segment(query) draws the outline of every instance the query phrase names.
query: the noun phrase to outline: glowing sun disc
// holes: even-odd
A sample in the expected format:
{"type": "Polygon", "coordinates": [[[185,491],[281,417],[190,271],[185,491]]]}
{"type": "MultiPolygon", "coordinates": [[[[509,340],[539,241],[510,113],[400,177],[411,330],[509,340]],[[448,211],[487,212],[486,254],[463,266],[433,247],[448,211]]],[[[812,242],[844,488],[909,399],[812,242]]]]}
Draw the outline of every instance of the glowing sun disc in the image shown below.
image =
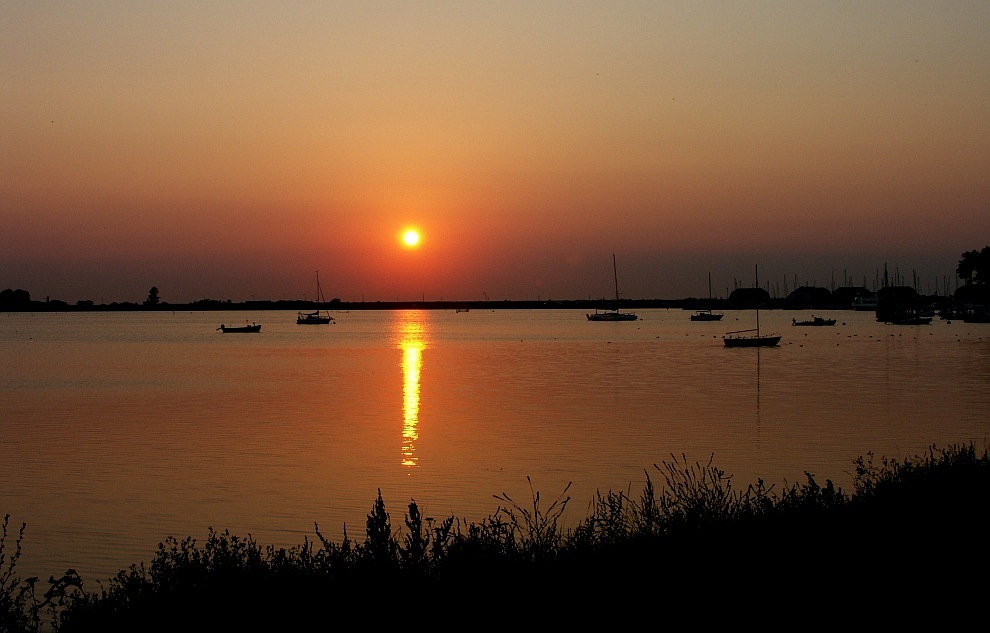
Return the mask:
{"type": "Polygon", "coordinates": [[[415,246],[419,243],[420,239],[419,233],[416,230],[410,229],[405,231],[402,237],[403,241],[406,245],[411,247],[415,246]]]}

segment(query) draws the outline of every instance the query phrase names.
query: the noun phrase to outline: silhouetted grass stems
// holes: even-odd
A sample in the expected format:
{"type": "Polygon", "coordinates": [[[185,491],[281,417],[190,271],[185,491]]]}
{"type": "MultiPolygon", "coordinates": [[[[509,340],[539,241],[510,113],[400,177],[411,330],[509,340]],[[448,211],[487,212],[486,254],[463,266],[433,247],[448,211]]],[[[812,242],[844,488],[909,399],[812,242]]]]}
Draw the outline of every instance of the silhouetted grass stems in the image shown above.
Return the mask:
{"type": "Polygon", "coordinates": [[[870,576],[898,584],[898,599],[924,594],[927,601],[947,590],[956,595],[973,587],[959,582],[985,560],[986,510],[990,492],[990,459],[970,445],[935,449],[901,461],[884,458],[875,462],[872,454],[856,459],[852,496],[827,482],[821,487],[809,472],[804,483],[774,488],[761,481],[737,491],[730,476],[714,465],[673,458],[648,470],[640,497],[618,492],[597,493],[587,517],[571,530],[561,528],[569,486],[548,505],[531,485],[531,500],[524,505],[501,493],[495,513],[481,522],[424,518],[414,500],[409,503],[403,527],[395,528],[379,494],[367,518],[365,539],[330,542],[315,525],[315,537],[291,548],[262,547],[252,539],[210,529],[204,543],[170,536],[161,543],[150,565],[132,565],[90,593],[73,570],[50,582],[44,597],[36,594],[37,579],[18,580],[14,574],[25,527],[8,555],[7,516],[0,546],[1,631],[35,631],[47,626],[56,631],[183,629],[322,626],[348,612],[363,614],[378,625],[477,609],[511,618],[528,612],[528,622],[590,624],[621,603],[629,610],[662,601],[665,611],[701,605],[745,610],[788,595],[792,610],[829,596],[855,602],[868,593],[870,576]],[[654,487],[656,472],[662,476],[663,486],[654,487]]]}

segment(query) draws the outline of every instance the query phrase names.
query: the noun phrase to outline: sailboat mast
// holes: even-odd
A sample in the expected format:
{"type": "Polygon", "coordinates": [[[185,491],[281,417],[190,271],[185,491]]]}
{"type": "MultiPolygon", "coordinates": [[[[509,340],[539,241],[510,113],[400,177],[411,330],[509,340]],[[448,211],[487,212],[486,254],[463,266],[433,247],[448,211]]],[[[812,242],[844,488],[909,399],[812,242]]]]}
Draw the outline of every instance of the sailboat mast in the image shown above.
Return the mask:
{"type": "Polygon", "coordinates": [[[616,299],[617,305],[617,310],[618,308],[619,294],[617,281],[617,277],[616,260],[614,252],[613,254],[613,270],[615,290],[616,299]]]}
{"type": "MultiPolygon", "coordinates": [[[[756,305],[756,325],[757,337],[761,336],[760,335],[759,306],[759,296],[757,293],[756,296],[757,300],[756,305]]],[[[758,272],[758,265],[754,265],[754,271],[757,291],[759,289],[758,272]]]]}

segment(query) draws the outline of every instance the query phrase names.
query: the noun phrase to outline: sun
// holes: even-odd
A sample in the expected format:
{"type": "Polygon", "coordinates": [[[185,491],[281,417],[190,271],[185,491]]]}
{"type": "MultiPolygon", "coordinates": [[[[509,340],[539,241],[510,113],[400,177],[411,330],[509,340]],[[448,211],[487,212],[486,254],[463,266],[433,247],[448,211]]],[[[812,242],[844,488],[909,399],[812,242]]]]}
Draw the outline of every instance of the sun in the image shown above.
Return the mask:
{"type": "Polygon", "coordinates": [[[404,246],[409,249],[417,248],[421,242],[421,236],[419,231],[414,228],[405,228],[401,233],[401,241],[404,246]]]}

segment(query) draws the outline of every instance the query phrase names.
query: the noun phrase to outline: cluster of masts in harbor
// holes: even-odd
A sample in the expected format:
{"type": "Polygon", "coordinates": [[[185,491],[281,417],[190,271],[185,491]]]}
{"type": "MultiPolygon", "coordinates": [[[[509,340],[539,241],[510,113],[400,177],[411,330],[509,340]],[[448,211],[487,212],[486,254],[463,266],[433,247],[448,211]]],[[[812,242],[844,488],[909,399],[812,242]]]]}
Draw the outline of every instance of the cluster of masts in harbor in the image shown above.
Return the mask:
{"type": "MultiPolygon", "coordinates": [[[[838,284],[833,275],[826,289],[833,293],[842,288],[853,288],[864,289],[874,293],[888,287],[910,287],[919,294],[948,296],[958,289],[959,278],[953,277],[951,290],[949,277],[945,276],[932,282],[925,282],[913,269],[909,282],[896,267],[893,273],[888,273],[886,265],[882,272],[878,269],[872,279],[868,281],[867,276],[863,275],[861,284],[857,284],[853,278],[844,272],[842,284],[838,284]]],[[[774,299],[787,297],[792,292],[800,288],[821,287],[816,280],[800,283],[798,275],[794,274],[792,287],[788,286],[786,275],[782,282],[765,282],[762,287],[774,299]]],[[[725,293],[727,297],[732,290],[752,287],[752,285],[734,278],[732,288],[726,288],[725,293]]]]}

